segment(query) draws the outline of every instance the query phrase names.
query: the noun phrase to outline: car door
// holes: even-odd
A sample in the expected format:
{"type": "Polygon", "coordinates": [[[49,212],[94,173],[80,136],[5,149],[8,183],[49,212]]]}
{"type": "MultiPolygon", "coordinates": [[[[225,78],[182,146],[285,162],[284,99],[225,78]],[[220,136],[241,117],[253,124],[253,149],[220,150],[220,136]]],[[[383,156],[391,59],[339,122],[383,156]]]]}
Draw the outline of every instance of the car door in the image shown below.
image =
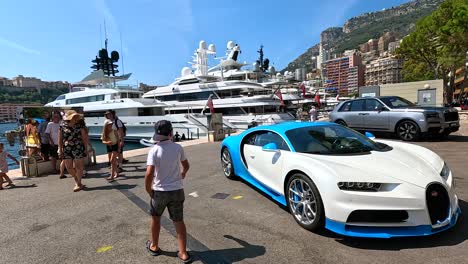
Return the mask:
{"type": "Polygon", "coordinates": [[[281,192],[278,189],[278,184],[275,184],[281,176],[282,168],[284,157],[284,151],[289,151],[289,148],[286,143],[279,134],[271,131],[263,131],[265,132],[258,133],[255,138],[255,145],[251,145],[245,144],[244,146],[245,158],[247,162],[249,173],[263,185],[276,192],[281,192]],[[275,143],[278,148],[276,151],[264,151],[262,147],[270,143],[275,143]]]}
{"type": "Polygon", "coordinates": [[[349,110],[345,115],[345,121],[349,127],[356,128],[364,128],[364,121],[363,117],[368,114],[364,111],[364,107],[365,101],[366,100],[363,99],[359,100],[355,100],[348,102],[350,103],[349,110]]]}
{"type": "Polygon", "coordinates": [[[379,101],[375,99],[365,99],[365,112],[368,114],[363,116],[364,128],[372,130],[389,130],[389,109],[385,106],[379,101]]]}

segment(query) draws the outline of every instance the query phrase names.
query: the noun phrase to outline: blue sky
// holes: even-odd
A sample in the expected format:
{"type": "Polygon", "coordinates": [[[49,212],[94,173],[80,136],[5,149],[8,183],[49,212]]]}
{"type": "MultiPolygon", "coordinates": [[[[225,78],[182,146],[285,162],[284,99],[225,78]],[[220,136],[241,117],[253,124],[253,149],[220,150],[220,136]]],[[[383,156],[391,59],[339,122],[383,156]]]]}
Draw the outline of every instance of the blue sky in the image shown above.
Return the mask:
{"type": "Polygon", "coordinates": [[[79,81],[90,72],[91,61],[101,47],[100,30],[106,20],[110,50],[120,50],[120,32],[122,36],[124,67],[126,73],[132,72],[131,85],[140,82],[156,85],[171,83],[179,75],[182,67],[187,66],[200,40],[215,44],[218,56],[224,56],[227,41],[232,40],[239,44],[242,50],[240,60],[251,63],[257,59],[257,50],[262,43],[266,57],[280,70],[308,48],[319,41],[320,32],[331,26],[340,26],[348,19],[361,13],[374,11],[408,2],[408,0],[337,0],[320,1],[310,0],[269,1],[263,0],[250,1],[246,0],[201,0],[197,1],[183,0],[134,0],[130,1],[118,0],[2,0],[0,22],[0,76],[11,78],[19,74],[38,77],[44,80],[65,80],[73,82],[79,81]]]}

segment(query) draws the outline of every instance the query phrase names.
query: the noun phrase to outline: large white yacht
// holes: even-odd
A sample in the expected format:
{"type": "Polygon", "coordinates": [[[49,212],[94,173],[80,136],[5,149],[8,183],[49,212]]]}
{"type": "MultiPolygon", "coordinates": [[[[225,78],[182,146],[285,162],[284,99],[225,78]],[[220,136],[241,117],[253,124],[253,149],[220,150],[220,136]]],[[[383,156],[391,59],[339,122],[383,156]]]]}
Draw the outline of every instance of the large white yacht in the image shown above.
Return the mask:
{"type": "Polygon", "coordinates": [[[181,72],[181,76],[168,86],[160,87],[144,94],[142,98],[152,98],[166,104],[166,114],[173,114],[187,113],[196,114],[203,114],[210,111],[206,104],[211,100],[214,112],[223,114],[224,121],[235,128],[244,129],[254,121],[258,124],[268,124],[281,122],[295,119],[291,114],[282,112],[282,102],[275,98],[271,89],[256,81],[254,72],[239,70],[244,64],[236,62],[240,50],[239,46],[230,41],[227,46],[228,52],[227,58],[211,69],[208,69],[208,56],[216,53],[215,48],[212,44],[207,47],[205,42],[201,41],[198,48],[194,54],[193,73],[190,68],[184,67],[181,72]]]}
{"type": "Polygon", "coordinates": [[[126,140],[131,141],[139,141],[143,138],[148,138],[152,136],[154,132],[154,124],[158,121],[163,119],[170,120],[174,125],[174,129],[181,134],[185,134],[187,138],[195,138],[207,135],[206,132],[199,124],[195,124],[190,118],[183,114],[173,115],[165,115],[165,104],[153,99],[147,99],[141,98],[142,92],[129,86],[119,86],[112,83],[128,79],[129,75],[124,78],[120,77],[107,77],[100,71],[95,71],[82,81],[76,84],[72,92],[58,96],[54,101],[44,105],[47,107],[83,107],[85,121],[89,129],[89,134],[92,139],[99,139],[102,131],[102,126],[105,120],[104,113],[108,110],[114,110],[119,118],[123,121],[127,128],[127,133],[126,140]],[[80,85],[92,85],[92,88],[86,87],[80,87],[80,85]]]}

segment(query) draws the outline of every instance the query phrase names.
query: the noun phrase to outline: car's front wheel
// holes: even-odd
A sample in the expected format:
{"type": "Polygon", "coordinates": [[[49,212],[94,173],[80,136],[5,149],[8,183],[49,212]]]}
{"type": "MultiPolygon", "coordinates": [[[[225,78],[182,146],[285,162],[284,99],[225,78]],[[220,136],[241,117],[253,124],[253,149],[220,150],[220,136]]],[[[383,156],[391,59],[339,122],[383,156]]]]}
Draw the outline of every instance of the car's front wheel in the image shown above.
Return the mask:
{"type": "Polygon", "coordinates": [[[297,173],[290,178],[287,184],[286,196],[288,200],[287,201],[288,208],[291,213],[298,224],[304,228],[313,231],[323,227],[325,217],[322,200],[319,192],[317,188],[310,178],[303,174],[297,173]]]}
{"type": "Polygon", "coordinates": [[[223,168],[223,172],[225,177],[231,179],[235,178],[235,175],[232,160],[231,155],[228,149],[226,148],[225,147],[222,151],[221,156],[221,164],[223,168]]]}
{"type": "Polygon", "coordinates": [[[416,123],[412,121],[407,120],[399,123],[396,130],[396,133],[399,138],[405,141],[417,141],[420,135],[420,131],[419,127],[416,123]]]}

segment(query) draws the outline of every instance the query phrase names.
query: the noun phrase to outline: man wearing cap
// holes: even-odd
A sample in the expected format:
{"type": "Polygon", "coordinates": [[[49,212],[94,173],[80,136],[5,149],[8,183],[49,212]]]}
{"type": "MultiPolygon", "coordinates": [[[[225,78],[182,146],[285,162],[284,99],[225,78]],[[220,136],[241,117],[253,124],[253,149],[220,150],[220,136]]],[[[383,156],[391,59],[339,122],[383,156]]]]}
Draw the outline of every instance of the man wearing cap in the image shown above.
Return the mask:
{"type": "Polygon", "coordinates": [[[169,215],[175,226],[177,234],[178,246],[179,250],[177,254],[178,258],[185,262],[190,261],[190,257],[186,249],[186,228],[183,219],[183,204],[185,199],[183,187],[183,181],[189,168],[189,163],[185,156],[184,150],[179,144],[172,142],[173,131],[171,122],[166,120],[160,120],[155,125],[155,133],[152,139],[158,143],[149,151],[147,161],[147,169],[145,177],[145,186],[146,190],[151,197],[151,240],[147,241],[146,246],[147,250],[154,256],[161,254],[161,250],[158,245],[160,229],[160,218],[167,206],[169,215]]]}

